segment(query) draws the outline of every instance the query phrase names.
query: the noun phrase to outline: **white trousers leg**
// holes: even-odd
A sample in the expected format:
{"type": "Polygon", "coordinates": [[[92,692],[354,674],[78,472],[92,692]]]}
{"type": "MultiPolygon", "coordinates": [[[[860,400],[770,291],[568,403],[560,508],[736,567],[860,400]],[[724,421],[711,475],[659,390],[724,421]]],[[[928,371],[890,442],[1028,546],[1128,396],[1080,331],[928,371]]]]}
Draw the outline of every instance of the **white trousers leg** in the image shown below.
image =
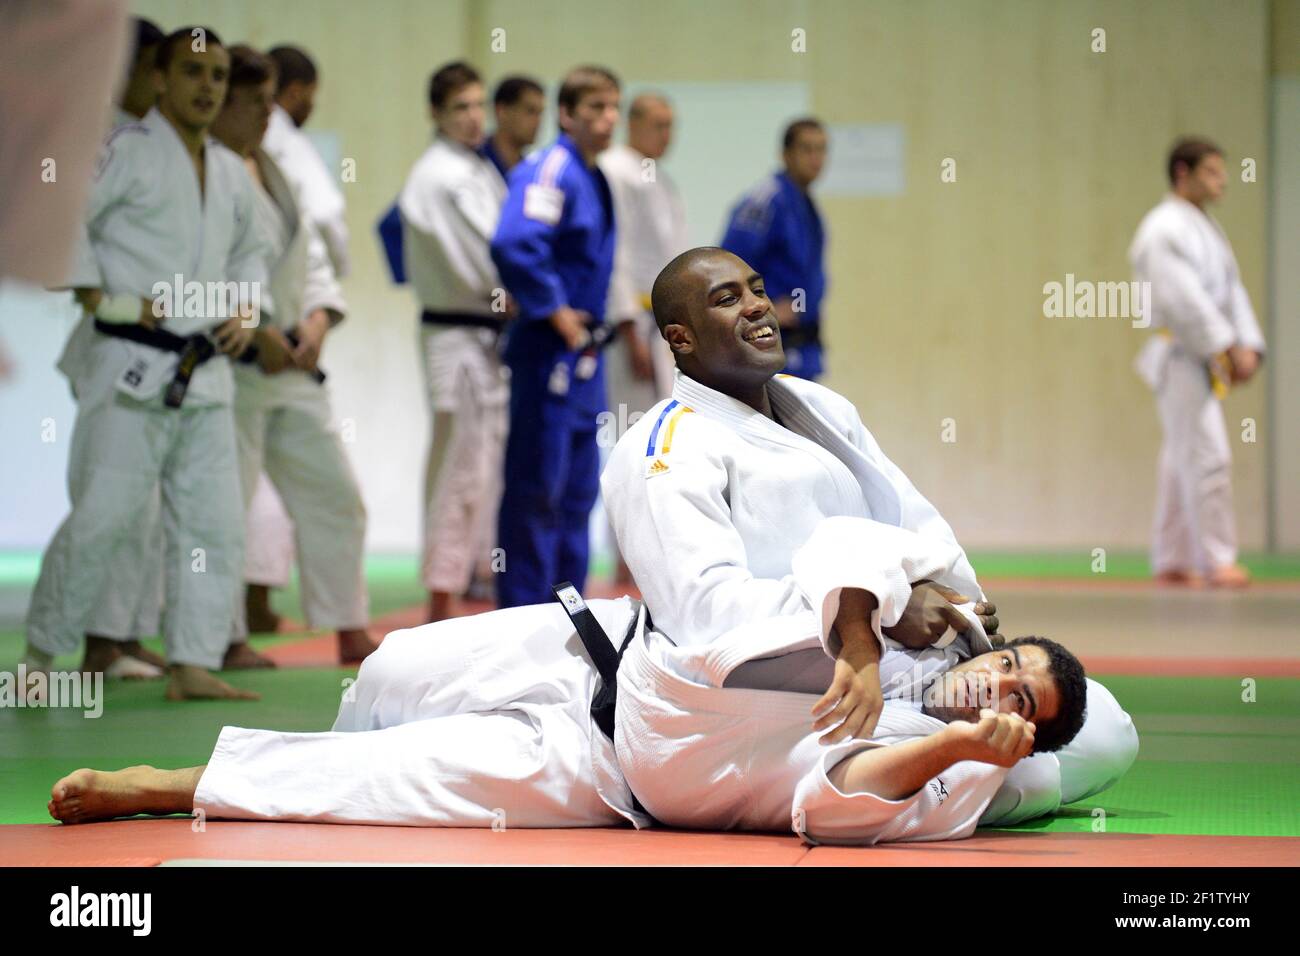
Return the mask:
{"type": "Polygon", "coordinates": [[[422,331],[432,424],[432,436],[425,477],[425,518],[422,579],[425,589],[460,594],[467,590],[474,568],[487,558],[495,539],[495,516],[501,496],[508,395],[500,363],[491,345],[476,328],[426,328],[422,331]]]}
{"type": "MultiPolygon", "coordinates": [[[[292,526],[301,575],[302,605],[308,624],[314,628],[335,630],[365,627],[369,613],[363,566],[366,515],[360,492],[339,437],[332,426],[327,393],[311,385],[311,391],[290,387],[283,402],[267,383],[255,382],[248,388],[241,377],[236,398],[241,484],[251,523],[259,477],[263,468],[286,510],[292,526]]],[[[247,634],[241,594],[235,608],[236,638],[247,634]]]]}
{"type": "Polygon", "coordinates": [[[163,633],[169,661],[214,668],[220,664],[230,626],[230,600],[242,561],[242,528],[230,408],[222,406],[185,407],[177,411],[116,396],[78,409],[69,460],[69,491],[72,508],[46,552],[27,621],[30,643],[49,654],[71,653],[78,647],[99,602],[109,589],[127,590],[139,597],[140,569],[119,570],[116,563],[138,537],[140,520],[154,495],[160,495],[165,544],[164,567],[166,598],[163,633]]]}
{"type": "MultiPolygon", "coordinates": [[[[347,688],[334,729],[326,733],[286,733],[225,727],[195,794],[195,804],[213,817],[436,826],[561,827],[616,825],[625,819],[601,798],[601,790],[619,782],[601,778],[599,755],[612,759],[612,745],[592,727],[588,711],[596,675],[562,609],[556,604],[511,609],[395,632],[363,664],[356,684],[347,688]]],[[[590,602],[607,633],[622,635],[631,619],[629,601],[590,602]]]]}
{"type": "Polygon", "coordinates": [[[258,476],[246,523],[246,548],[244,577],[246,583],[281,588],[289,585],[294,557],[294,529],[284,505],[268,478],[263,473],[258,476]]]}
{"type": "Polygon", "coordinates": [[[148,502],[142,510],[135,531],[111,560],[116,584],[105,591],[92,612],[86,633],[121,641],[159,635],[164,596],[163,531],[160,494],[156,492],[149,496],[148,502]]]}
{"type": "Polygon", "coordinates": [[[1231,453],[1222,407],[1211,391],[1203,365],[1177,351],[1170,355],[1156,397],[1164,435],[1161,457],[1152,553],[1153,571],[1190,570],[1204,573],[1237,560],[1237,540],[1231,488],[1231,453]]]}

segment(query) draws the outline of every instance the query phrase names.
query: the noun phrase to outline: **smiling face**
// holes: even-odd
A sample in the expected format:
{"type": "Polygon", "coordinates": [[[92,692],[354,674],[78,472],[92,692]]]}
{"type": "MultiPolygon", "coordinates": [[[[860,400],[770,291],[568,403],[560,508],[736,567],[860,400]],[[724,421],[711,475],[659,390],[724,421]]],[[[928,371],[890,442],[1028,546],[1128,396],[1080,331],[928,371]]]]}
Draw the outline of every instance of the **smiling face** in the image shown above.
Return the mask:
{"type": "Polygon", "coordinates": [[[204,130],[215,120],[225,100],[230,69],[230,55],[225,47],[209,42],[203,51],[195,51],[192,44],[183,38],[174,42],[172,56],[165,71],[155,70],[155,77],[160,86],[159,108],[173,122],[192,131],[204,130]]]}
{"type": "Polygon", "coordinates": [[[670,345],[683,372],[703,384],[733,396],[763,385],[786,364],[777,322],[761,276],[739,257],[720,249],[704,251],[691,259],[676,278],[667,301],[655,302],[656,314],[662,323],[663,335],[670,345]]]}
{"type": "Polygon", "coordinates": [[[923,711],[947,723],[956,720],[977,721],[980,708],[989,708],[1001,713],[1015,713],[1037,724],[1046,724],[1056,719],[1060,711],[1060,694],[1049,668],[1050,662],[1046,651],[1035,645],[1019,645],[980,655],[945,672],[925,693],[923,711]]]}

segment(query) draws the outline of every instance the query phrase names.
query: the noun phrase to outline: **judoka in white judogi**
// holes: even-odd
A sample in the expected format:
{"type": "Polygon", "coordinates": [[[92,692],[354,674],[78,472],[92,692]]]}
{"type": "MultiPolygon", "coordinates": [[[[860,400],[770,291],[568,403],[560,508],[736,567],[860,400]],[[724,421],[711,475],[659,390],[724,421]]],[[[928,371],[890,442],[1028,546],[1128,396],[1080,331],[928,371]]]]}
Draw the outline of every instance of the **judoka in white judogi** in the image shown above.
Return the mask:
{"type": "Polygon", "coordinates": [[[498,329],[489,326],[505,321],[503,288],[488,250],[505,195],[505,183],[492,163],[468,147],[440,133],[413,167],[399,199],[407,273],[425,316],[420,333],[433,429],[425,483],[425,522],[422,579],[428,591],[459,595],[467,589],[476,563],[485,563],[495,536],[496,511],[500,497],[509,394],[506,376],[497,352],[498,329]]]}
{"type": "MultiPolygon", "coordinates": [[[[326,387],[295,366],[267,375],[257,365],[237,364],[235,410],[243,501],[250,516],[248,538],[262,534],[251,509],[263,467],[292,517],[301,573],[303,610],[309,626],[320,629],[345,630],[364,628],[369,617],[363,562],[366,516],[360,493],[333,421],[326,387]]],[[[254,218],[263,240],[274,308],[262,321],[286,333],[293,331],[304,317],[323,309],[336,324],[347,308],[323,243],[300,209],[298,191],[271,157],[260,148],[253,153],[265,188],[255,188],[254,218]]],[[[245,636],[244,601],[238,600],[236,638],[245,636]]]]}
{"type": "MultiPolygon", "coordinates": [[[[178,355],[102,334],[80,324],[62,362],[79,402],[69,462],[71,510],[46,552],[28,619],[29,644],[46,655],[75,650],[103,593],[114,584],[120,546],[131,541],[139,516],[161,483],[166,541],[166,603],[163,632],[170,662],[217,668],[229,637],[233,598],[242,560],[242,526],[231,403],[233,386],[228,361],[219,354],[195,370],[182,408],[165,408],[161,393],[176,371],[178,355]]],[[[251,185],[239,158],[210,138],[205,145],[205,190],[201,193],[191,158],[172,126],[155,107],[138,123],[117,128],[106,139],[88,209],[86,231],[68,287],[102,288],[104,295],[154,300],[157,283],[198,283],[202,289],[260,290],[266,277],[253,220],[251,185]]],[[[232,295],[224,315],[208,315],[175,302],[164,327],[181,336],[208,330],[236,313],[232,295]]]]}
{"type": "Polygon", "coordinates": [[[283,106],[274,105],[261,146],[297,189],[304,217],[315,227],[325,245],[336,276],[345,277],[350,269],[350,262],[344,197],[338,183],[309,137],[300,130],[283,106]]]}
{"type": "Polygon", "coordinates": [[[1237,539],[1231,492],[1231,449],[1222,409],[1211,383],[1209,365],[1232,345],[1263,353],[1266,346],[1225,233],[1207,213],[1187,200],[1171,193],[1143,218],[1128,254],[1137,280],[1151,284],[1152,325],[1164,333],[1152,336],[1137,359],[1138,372],[1154,392],[1165,438],[1160,453],[1152,553],[1153,572],[1210,573],[1236,564],[1237,539]]]}

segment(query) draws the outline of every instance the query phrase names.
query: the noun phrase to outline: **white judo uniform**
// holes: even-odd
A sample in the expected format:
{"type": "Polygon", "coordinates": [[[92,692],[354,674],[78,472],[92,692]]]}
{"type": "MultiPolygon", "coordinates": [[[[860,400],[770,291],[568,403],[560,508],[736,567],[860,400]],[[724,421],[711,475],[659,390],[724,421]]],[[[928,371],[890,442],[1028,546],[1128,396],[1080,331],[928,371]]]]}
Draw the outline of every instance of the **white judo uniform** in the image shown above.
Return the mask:
{"type": "Polygon", "coordinates": [[[495,537],[496,516],[501,494],[509,395],[507,377],[497,351],[497,328],[475,326],[466,319],[490,323],[504,320],[504,313],[492,309],[503,288],[489,250],[506,192],[505,183],[491,161],[443,136],[437,136],[413,167],[399,198],[407,273],[424,312],[440,315],[447,322],[422,322],[420,334],[433,431],[426,473],[422,581],[427,590],[459,594],[467,590],[475,565],[486,565],[495,537]]]}
{"type": "Polygon", "coordinates": [[[643,412],[672,391],[674,360],[665,340],[659,335],[648,303],[655,278],[668,262],[689,247],[685,209],[679,190],[661,166],[655,163],[652,179],[647,172],[647,158],[631,146],[618,144],[600,154],[597,161],[610,186],[618,229],[614,268],[611,278],[607,313],[612,322],[634,321],[639,335],[649,345],[654,369],[654,382],[640,381],[632,376],[625,342],[620,338],[610,345],[605,367],[609,405],[616,413],[620,404],[625,406],[628,414],[643,412]]]}
{"type": "MultiPolygon", "coordinates": [[[[243,530],[231,402],[233,385],[228,361],[220,354],[195,369],[183,407],[165,408],[162,393],[175,374],[178,355],[98,333],[90,324],[80,324],[63,361],[79,403],[68,466],[72,508],[46,552],[28,615],[29,642],[45,653],[68,653],[78,646],[97,604],[111,587],[139,586],[133,573],[119,579],[113,572],[152,496],[161,488],[165,537],[166,604],[162,631],[171,662],[217,668],[230,635],[233,597],[241,570],[243,530]]],[[[205,143],[205,188],[202,194],[190,156],[170,123],[155,108],[140,123],[118,127],[106,139],[88,206],[86,228],[67,287],[101,288],[105,294],[154,299],[156,283],[197,283],[215,303],[215,290],[236,291],[228,282],[259,289],[266,283],[263,256],[254,223],[252,186],[239,158],[211,138],[205,143]]],[[[234,313],[233,294],[218,314],[191,307],[188,292],[174,306],[163,326],[179,336],[212,329],[234,313]]]]}
{"type": "MultiPolygon", "coordinates": [[[[160,492],[155,492],[140,513],[131,537],[121,545],[114,560],[114,586],[104,593],[94,607],[87,629],[88,634],[123,641],[156,635],[160,630],[164,595],[163,534],[160,492]]],[[[72,374],[77,350],[73,344],[88,336],[94,336],[93,317],[85,314],[74,301],[70,306],[77,312],[79,329],[75,329],[59,360],[58,368],[69,380],[71,390],[76,399],[76,381],[72,374]]],[[[114,111],[113,128],[140,122],[140,118],[119,108],[114,111]]]]}
{"type": "MultiPolygon", "coordinates": [[[[333,421],[326,387],[297,367],[267,375],[255,364],[236,364],[235,420],[238,440],[241,484],[250,540],[262,534],[258,525],[264,518],[252,510],[260,474],[264,468],[292,520],[299,558],[304,615],[310,627],[331,630],[364,628],[369,617],[363,567],[366,514],[359,489],[333,421]]],[[[265,188],[254,186],[254,220],[261,235],[270,282],[272,310],[262,318],[284,332],[292,331],[306,315],[324,309],[335,323],[341,320],[347,308],[325,249],[313,225],[302,215],[296,190],[271,157],[261,149],[254,152],[265,188]]],[[[247,634],[243,599],[236,601],[236,638],[247,634]]]]}
{"type": "Polygon", "coordinates": [[[1128,253],[1137,280],[1151,283],[1151,325],[1163,333],[1152,337],[1138,357],[1137,371],[1154,391],[1164,436],[1159,462],[1152,550],[1153,572],[1190,571],[1204,574],[1237,561],[1237,538],[1231,491],[1231,448],[1221,406],[1211,384],[1207,365],[1233,344],[1263,353],[1265,344],[1226,235],[1211,217],[1189,201],[1171,194],[1143,218],[1128,253]]]}
{"type": "MultiPolygon", "coordinates": [[[[826,520],[842,516],[864,518],[916,532],[929,549],[949,549],[939,581],[974,599],[984,598],[973,571],[947,523],[874,442],[851,403],[822,386],[790,376],[778,376],[769,384],[769,398],[784,426],[678,372],[672,400],[659,404],[624,435],[601,477],[604,500],[622,550],[654,618],[654,627],[681,648],[708,645],[728,635],[729,653],[748,659],[745,626],[816,612],[833,622],[835,607],[810,604],[810,585],[798,581],[792,559],[826,520]]],[[[1052,754],[1021,761],[1006,788],[992,787],[990,822],[1014,822],[1056,809],[1063,792],[1059,762],[1052,754]]],[[[1088,738],[1098,741],[1076,765],[1087,765],[1086,783],[1069,783],[1072,800],[1102,788],[1125,771],[1136,754],[1136,735],[1126,713],[1102,703],[1099,713],[1108,718],[1088,738]]],[[[839,587],[867,587],[881,602],[876,628],[888,596],[877,592],[859,557],[873,542],[824,536],[820,559],[835,586],[824,588],[825,600],[835,604],[839,587]]],[[[961,608],[973,624],[965,654],[989,650],[971,603],[961,608]]],[[[633,676],[653,667],[654,641],[623,665],[633,676]]],[[[946,655],[948,667],[956,660],[952,632],[922,656],[946,655]]],[[[913,578],[895,581],[894,605],[904,606],[913,578]]],[[[691,725],[681,713],[663,715],[680,730],[691,725]]],[[[705,690],[710,702],[726,677],[723,672],[705,690]]],[[[654,697],[634,684],[628,696],[654,697]]],[[[710,751],[713,759],[729,759],[724,747],[710,751]]],[[[828,644],[824,648],[828,661],[839,649],[828,644]]],[[[654,728],[641,732],[640,739],[654,739],[654,728]]],[[[812,700],[799,702],[805,718],[812,700]]],[[[891,559],[888,547],[872,551],[891,559]]],[[[1096,684],[1099,701],[1110,696],[1096,684]]]]}

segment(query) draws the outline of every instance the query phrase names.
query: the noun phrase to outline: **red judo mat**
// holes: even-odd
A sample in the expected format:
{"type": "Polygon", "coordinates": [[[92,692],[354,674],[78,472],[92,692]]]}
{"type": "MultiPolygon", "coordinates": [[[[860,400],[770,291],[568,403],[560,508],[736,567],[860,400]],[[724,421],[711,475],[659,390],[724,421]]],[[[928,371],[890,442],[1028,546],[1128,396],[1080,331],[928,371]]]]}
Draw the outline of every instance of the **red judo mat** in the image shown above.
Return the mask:
{"type": "Polygon", "coordinates": [[[80,825],[16,825],[0,828],[0,861],[10,866],[154,866],[170,860],[369,864],[640,866],[940,866],[945,867],[1096,866],[1293,866],[1300,857],[1300,837],[1187,836],[1097,833],[996,832],[952,842],[861,847],[807,847],[795,836],[742,833],[689,832],[664,829],[487,830],[209,821],[200,832],[190,818],[128,820],[80,825]]]}

